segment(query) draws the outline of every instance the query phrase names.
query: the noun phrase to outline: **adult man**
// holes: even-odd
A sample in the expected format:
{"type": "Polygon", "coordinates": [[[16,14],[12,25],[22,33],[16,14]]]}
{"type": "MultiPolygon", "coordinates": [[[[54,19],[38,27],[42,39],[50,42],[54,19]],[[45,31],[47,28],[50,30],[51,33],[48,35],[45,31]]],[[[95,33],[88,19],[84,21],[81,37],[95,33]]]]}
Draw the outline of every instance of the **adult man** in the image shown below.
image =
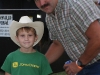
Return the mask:
{"type": "Polygon", "coordinates": [[[46,21],[50,36],[51,40],[53,40],[53,42],[50,47],[46,54],[46,58],[47,57],[49,62],[51,63],[58,59],[64,51],[65,50],[66,52],[73,61],[73,62],[69,64],[65,64],[64,66],[65,70],[66,71],[68,75],[76,75],[74,74],[81,75],[99,75],[100,73],[99,71],[100,67],[100,61],[97,61],[100,59],[100,25],[99,21],[100,17],[100,11],[92,0],[35,0],[35,2],[38,8],[45,12],[46,12],[46,21]],[[97,63],[99,62],[99,64],[97,63]],[[96,69],[98,70],[95,70],[96,69]]]}

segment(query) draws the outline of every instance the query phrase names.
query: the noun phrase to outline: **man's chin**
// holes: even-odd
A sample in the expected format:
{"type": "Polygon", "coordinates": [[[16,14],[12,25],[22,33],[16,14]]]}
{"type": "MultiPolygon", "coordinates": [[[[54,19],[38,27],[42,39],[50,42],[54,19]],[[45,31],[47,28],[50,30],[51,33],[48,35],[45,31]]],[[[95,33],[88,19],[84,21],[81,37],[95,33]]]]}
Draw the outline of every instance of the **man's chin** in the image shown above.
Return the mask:
{"type": "Polygon", "coordinates": [[[43,11],[47,14],[51,14],[53,12],[49,11],[43,11]]]}

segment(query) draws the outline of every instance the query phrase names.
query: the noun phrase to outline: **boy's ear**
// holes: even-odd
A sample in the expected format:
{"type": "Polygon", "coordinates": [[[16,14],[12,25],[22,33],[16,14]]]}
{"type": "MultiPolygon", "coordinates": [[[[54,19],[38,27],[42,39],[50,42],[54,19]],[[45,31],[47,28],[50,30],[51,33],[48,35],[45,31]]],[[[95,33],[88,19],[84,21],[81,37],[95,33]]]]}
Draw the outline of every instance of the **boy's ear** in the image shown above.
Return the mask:
{"type": "Polygon", "coordinates": [[[37,41],[38,37],[37,35],[35,38],[35,43],[37,41]]]}

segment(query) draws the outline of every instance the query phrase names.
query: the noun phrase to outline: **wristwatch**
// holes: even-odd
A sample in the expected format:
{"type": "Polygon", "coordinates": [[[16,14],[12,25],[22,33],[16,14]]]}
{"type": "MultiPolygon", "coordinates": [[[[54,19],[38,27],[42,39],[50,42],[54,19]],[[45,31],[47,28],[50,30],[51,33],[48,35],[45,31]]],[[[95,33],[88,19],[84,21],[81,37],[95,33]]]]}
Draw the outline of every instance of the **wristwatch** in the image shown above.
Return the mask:
{"type": "Polygon", "coordinates": [[[83,65],[83,64],[80,60],[76,60],[76,64],[81,67],[85,67],[87,65],[83,65]]]}

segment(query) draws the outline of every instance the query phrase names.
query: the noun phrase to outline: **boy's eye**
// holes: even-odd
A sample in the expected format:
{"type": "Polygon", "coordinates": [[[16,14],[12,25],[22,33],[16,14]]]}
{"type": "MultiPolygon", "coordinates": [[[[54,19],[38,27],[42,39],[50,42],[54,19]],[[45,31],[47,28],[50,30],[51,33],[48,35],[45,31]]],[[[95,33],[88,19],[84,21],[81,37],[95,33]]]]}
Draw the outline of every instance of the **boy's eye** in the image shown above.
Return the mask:
{"type": "Polygon", "coordinates": [[[33,35],[29,35],[27,36],[31,36],[33,35]]]}
{"type": "Polygon", "coordinates": [[[24,35],[19,35],[22,37],[24,37],[24,35]]]}

